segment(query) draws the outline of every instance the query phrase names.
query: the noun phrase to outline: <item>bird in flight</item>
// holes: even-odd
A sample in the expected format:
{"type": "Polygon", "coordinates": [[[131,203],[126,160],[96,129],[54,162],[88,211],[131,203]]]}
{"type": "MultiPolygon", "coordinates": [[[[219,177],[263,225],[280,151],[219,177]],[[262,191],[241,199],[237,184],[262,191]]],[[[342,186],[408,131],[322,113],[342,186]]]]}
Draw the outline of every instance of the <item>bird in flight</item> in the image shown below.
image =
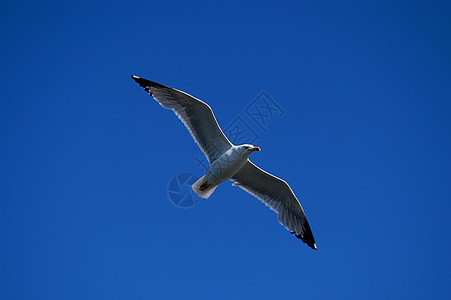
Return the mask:
{"type": "Polygon", "coordinates": [[[182,91],[132,75],[131,77],[153,97],[162,107],[172,110],[183,123],[207,159],[210,167],[206,174],[192,185],[193,191],[203,198],[209,198],[218,185],[227,180],[231,180],[234,186],[237,186],[259,199],[267,206],[277,213],[279,222],[294,235],[313,249],[317,248],[311,229],[302,207],[290,187],[285,181],[270,174],[261,169],[250,161],[249,157],[253,152],[260,151],[260,148],[249,144],[233,145],[224,134],[218,124],[211,108],[204,102],[182,91]]]}

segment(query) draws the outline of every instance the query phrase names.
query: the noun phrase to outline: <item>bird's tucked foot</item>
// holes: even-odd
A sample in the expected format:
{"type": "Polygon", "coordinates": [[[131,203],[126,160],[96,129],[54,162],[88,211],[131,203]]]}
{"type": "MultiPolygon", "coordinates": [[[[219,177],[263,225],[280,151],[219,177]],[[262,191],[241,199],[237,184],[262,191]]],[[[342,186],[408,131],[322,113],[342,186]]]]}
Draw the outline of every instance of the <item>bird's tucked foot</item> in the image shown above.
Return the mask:
{"type": "Polygon", "coordinates": [[[209,185],[207,181],[204,182],[204,184],[203,182],[201,186],[200,184],[199,190],[202,191],[206,190],[210,185],[209,185]]]}

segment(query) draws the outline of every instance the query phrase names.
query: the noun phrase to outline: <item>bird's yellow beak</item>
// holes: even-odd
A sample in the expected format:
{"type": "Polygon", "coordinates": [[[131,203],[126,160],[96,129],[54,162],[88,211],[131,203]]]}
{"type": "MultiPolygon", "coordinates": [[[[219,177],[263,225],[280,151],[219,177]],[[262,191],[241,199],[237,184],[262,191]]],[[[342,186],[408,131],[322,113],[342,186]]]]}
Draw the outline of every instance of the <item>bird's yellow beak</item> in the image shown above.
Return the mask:
{"type": "Polygon", "coordinates": [[[258,147],[255,147],[251,149],[254,151],[260,151],[262,150],[258,147]]]}

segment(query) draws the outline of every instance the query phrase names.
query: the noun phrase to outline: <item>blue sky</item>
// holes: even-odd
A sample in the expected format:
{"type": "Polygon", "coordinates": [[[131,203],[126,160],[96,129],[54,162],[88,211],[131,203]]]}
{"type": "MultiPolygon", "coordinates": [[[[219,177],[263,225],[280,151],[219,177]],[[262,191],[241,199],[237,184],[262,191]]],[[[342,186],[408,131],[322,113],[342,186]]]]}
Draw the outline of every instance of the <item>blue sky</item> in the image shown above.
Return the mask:
{"type": "Polygon", "coordinates": [[[337,299],[445,299],[450,297],[450,120],[450,4],[446,1],[382,1],[256,2],[216,4],[209,2],[144,1],[131,3],[119,2],[4,1],[1,5],[1,119],[0,286],[2,299],[101,299],[222,298],[295,299],[300,298],[337,299]],[[262,168],[288,181],[304,207],[319,248],[314,252],[278,224],[275,214],[254,198],[226,182],[209,198],[190,208],[178,208],[168,198],[168,183],[179,173],[203,175],[195,159],[200,152],[183,126],[171,112],[163,109],[130,79],[133,74],[180,89],[209,103],[223,128],[240,118],[259,136],[255,143],[263,149],[251,158],[262,168]],[[258,127],[244,110],[264,91],[283,111],[282,116],[269,120],[264,128],[258,127]]]}

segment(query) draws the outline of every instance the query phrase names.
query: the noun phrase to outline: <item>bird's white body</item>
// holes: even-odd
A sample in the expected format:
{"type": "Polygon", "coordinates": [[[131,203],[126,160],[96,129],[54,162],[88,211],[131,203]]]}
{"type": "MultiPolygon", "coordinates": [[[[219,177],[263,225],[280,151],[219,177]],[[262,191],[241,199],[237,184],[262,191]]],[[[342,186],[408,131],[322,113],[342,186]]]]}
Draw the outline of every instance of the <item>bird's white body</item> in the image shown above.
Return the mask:
{"type": "Polygon", "coordinates": [[[249,145],[245,145],[235,146],[233,145],[218,158],[212,162],[209,169],[205,175],[192,185],[192,189],[202,198],[208,198],[219,184],[230,179],[244,166],[252,152],[256,151],[260,151],[260,148],[249,145]]]}
{"type": "Polygon", "coordinates": [[[212,163],[207,173],[207,177],[212,180],[212,184],[219,184],[229,179],[238,172],[247,160],[252,152],[248,152],[240,151],[240,148],[237,146],[233,146],[216,160],[212,163]]]}

